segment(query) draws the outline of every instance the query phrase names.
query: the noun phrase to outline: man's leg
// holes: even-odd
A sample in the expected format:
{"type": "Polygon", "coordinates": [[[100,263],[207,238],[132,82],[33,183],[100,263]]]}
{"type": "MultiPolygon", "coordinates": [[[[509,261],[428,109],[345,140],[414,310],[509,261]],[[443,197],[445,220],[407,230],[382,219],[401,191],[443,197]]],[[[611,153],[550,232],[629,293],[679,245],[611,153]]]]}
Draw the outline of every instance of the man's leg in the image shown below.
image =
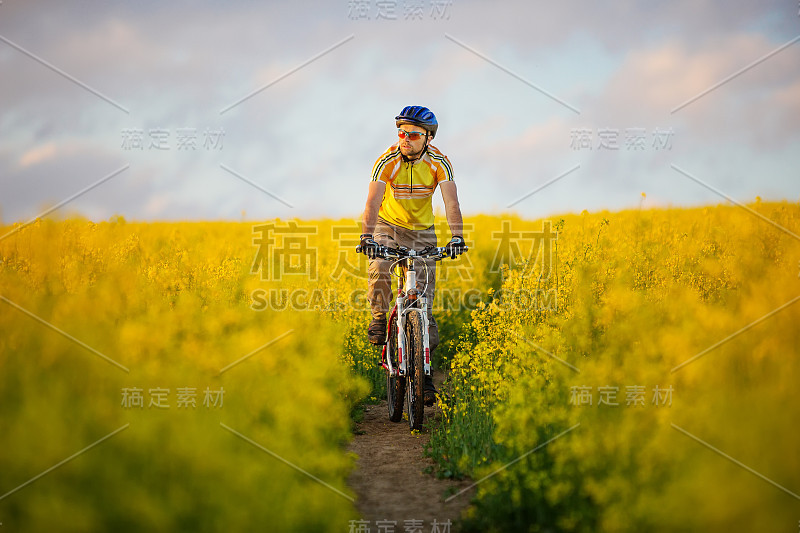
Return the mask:
{"type": "MultiPolygon", "coordinates": [[[[367,298],[370,304],[372,319],[368,328],[368,339],[372,344],[381,345],[385,343],[387,324],[386,315],[390,309],[392,297],[390,269],[390,261],[379,258],[369,259],[368,273],[369,277],[367,298]]],[[[374,240],[379,244],[385,246],[392,244],[394,235],[393,228],[379,220],[375,227],[374,240]]]]}

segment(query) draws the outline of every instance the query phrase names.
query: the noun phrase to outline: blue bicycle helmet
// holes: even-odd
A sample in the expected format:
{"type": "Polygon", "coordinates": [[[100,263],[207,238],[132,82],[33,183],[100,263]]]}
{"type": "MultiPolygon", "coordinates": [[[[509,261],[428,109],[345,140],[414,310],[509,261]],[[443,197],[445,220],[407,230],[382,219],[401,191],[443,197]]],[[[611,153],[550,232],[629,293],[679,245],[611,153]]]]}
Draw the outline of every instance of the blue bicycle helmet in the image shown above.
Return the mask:
{"type": "Polygon", "coordinates": [[[397,127],[405,123],[419,126],[425,128],[429,133],[431,138],[434,138],[438,129],[438,123],[434,113],[427,108],[422,106],[408,106],[403,109],[399,115],[395,117],[397,127]]]}

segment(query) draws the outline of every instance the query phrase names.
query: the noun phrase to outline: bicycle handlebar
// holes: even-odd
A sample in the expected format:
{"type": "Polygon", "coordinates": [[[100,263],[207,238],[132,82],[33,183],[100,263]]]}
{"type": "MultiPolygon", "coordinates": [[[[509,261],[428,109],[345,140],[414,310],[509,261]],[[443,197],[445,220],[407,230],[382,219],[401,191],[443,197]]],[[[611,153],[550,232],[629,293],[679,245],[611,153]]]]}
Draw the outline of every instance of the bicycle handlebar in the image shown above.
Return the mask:
{"type": "MultiPolygon", "coordinates": [[[[403,258],[410,257],[422,259],[433,259],[437,261],[449,256],[445,251],[446,247],[436,247],[430,246],[420,251],[416,251],[405,247],[388,247],[379,245],[376,257],[384,259],[397,258],[403,258]]],[[[362,253],[361,244],[356,247],[356,253],[362,253]]],[[[464,252],[468,251],[468,247],[464,246],[464,252]]]]}

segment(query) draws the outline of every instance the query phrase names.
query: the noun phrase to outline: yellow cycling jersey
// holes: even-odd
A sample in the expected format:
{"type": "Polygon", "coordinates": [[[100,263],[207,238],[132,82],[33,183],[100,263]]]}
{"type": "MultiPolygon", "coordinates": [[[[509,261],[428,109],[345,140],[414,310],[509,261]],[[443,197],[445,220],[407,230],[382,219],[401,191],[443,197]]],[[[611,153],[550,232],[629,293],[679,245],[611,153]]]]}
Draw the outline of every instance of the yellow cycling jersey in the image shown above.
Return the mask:
{"type": "Polygon", "coordinates": [[[412,230],[421,230],[431,227],[434,223],[432,204],[432,196],[438,184],[443,181],[453,181],[453,174],[451,164],[448,158],[432,145],[428,145],[422,157],[414,161],[405,161],[399,149],[399,143],[388,148],[375,163],[372,173],[372,181],[383,181],[387,184],[379,212],[379,216],[392,224],[412,230]]]}

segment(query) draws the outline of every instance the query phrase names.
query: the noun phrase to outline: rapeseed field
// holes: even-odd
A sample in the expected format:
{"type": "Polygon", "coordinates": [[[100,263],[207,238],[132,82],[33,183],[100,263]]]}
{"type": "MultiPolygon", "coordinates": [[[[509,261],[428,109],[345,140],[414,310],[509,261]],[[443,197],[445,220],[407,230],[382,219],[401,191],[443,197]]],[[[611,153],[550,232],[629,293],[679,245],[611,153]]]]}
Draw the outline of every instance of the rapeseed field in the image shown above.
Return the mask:
{"type": "MultiPolygon", "coordinates": [[[[474,507],[461,526],[475,531],[667,531],[794,530],[800,517],[800,402],[796,401],[800,372],[800,206],[757,201],[753,204],[573,214],[532,221],[518,216],[473,216],[464,220],[469,253],[438,265],[436,310],[442,341],[433,361],[448,375],[440,393],[441,417],[429,417],[429,455],[437,462],[437,475],[478,480],[474,507]]],[[[356,463],[346,452],[354,407],[385,395],[379,352],[367,343],[366,259],[354,253],[361,227],[353,220],[137,223],[118,218],[101,223],[75,217],[0,227],[0,436],[0,522],[10,530],[345,530],[357,514],[345,479],[356,463]]],[[[450,237],[444,222],[437,225],[440,244],[450,237]]]]}

